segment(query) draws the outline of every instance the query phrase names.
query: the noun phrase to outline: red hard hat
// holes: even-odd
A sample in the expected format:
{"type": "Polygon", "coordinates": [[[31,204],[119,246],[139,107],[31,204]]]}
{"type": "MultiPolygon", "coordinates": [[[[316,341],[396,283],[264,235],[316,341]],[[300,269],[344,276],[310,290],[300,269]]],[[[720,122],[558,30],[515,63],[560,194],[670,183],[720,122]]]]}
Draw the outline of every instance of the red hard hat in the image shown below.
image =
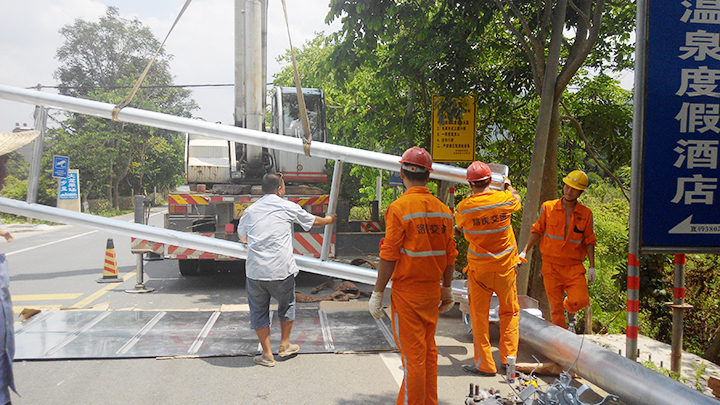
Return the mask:
{"type": "Polygon", "coordinates": [[[478,161],[474,161],[468,168],[466,173],[466,177],[469,182],[476,182],[485,180],[491,177],[491,171],[489,167],[486,163],[478,161]]]}
{"type": "Polygon", "coordinates": [[[403,164],[403,169],[414,172],[425,172],[425,170],[421,170],[418,166],[426,168],[428,171],[432,171],[432,158],[428,152],[423,148],[414,146],[411,148],[406,150],[403,154],[400,163],[403,164]],[[405,167],[406,163],[407,164],[416,166],[411,166],[405,167]]]}

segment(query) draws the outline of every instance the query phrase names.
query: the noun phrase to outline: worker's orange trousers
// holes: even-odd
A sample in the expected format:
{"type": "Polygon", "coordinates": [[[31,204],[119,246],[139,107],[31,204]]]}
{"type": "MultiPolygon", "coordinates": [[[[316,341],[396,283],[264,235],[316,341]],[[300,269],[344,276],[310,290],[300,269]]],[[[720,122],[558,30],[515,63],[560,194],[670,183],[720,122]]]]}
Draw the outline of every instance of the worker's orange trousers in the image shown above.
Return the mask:
{"type": "Polygon", "coordinates": [[[514,266],[508,270],[500,271],[486,271],[470,269],[468,273],[468,283],[470,314],[473,329],[474,349],[474,359],[478,370],[488,373],[495,373],[497,369],[492,354],[489,333],[489,313],[493,291],[498,296],[499,304],[500,337],[499,344],[500,359],[503,364],[507,364],[507,356],[517,356],[519,336],[519,306],[517,298],[516,271],[514,266]]]}
{"type": "Polygon", "coordinates": [[[586,270],[583,264],[563,265],[551,263],[543,260],[542,271],[545,288],[549,303],[551,307],[552,323],[561,327],[567,328],[564,309],[571,313],[575,313],[589,304],[589,295],[585,276],[586,270]],[[563,299],[564,292],[567,292],[567,297],[563,299]]]}
{"type": "Polygon", "coordinates": [[[402,359],[404,375],[396,403],[400,405],[438,405],[437,384],[437,363],[438,353],[435,341],[435,334],[438,318],[438,308],[440,301],[440,290],[439,285],[436,291],[426,293],[420,292],[409,293],[393,290],[391,294],[391,308],[393,333],[395,342],[398,347],[402,359]]]}

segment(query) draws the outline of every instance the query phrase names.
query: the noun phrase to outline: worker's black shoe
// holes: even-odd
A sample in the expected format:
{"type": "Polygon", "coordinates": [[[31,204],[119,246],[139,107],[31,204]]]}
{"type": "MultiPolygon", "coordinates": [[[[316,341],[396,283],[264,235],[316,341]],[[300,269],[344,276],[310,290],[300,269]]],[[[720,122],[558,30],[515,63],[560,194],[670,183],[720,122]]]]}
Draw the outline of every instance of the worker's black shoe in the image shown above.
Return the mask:
{"type": "Polygon", "coordinates": [[[481,371],[474,365],[463,365],[462,368],[465,372],[476,375],[488,377],[495,376],[495,373],[489,373],[481,371]]]}

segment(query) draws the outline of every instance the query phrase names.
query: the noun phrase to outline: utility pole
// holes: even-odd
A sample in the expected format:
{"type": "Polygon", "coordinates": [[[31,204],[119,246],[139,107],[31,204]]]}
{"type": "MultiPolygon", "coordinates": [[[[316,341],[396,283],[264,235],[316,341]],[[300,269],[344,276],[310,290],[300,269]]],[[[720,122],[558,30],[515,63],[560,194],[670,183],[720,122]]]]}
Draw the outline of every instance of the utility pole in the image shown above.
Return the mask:
{"type": "MultiPolygon", "coordinates": [[[[37,105],[35,111],[35,129],[39,131],[39,135],[35,140],[30,168],[26,202],[29,203],[37,203],[39,183],[44,145],[44,138],[46,130],[47,116],[47,110],[45,107],[37,105]]],[[[36,90],[41,91],[41,85],[39,83],[36,90]]],[[[28,222],[32,222],[32,218],[28,218],[28,222]]]]}

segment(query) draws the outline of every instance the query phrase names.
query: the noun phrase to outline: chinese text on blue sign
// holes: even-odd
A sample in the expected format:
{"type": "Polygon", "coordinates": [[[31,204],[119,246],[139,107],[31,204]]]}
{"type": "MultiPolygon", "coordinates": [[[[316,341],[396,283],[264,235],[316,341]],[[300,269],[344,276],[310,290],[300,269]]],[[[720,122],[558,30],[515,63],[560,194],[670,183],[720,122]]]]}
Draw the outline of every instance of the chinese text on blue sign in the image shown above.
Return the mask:
{"type": "Polygon", "coordinates": [[[685,248],[710,252],[720,250],[720,204],[718,200],[718,153],[720,138],[720,0],[650,1],[648,72],[644,164],[641,246],[679,253],[685,248]]]}
{"type": "Polygon", "coordinates": [[[74,172],[70,172],[66,178],[61,178],[60,182],[60,186],[59,199],[79,199],[78,186],[78,174],[75,170],[74,172]]]}

